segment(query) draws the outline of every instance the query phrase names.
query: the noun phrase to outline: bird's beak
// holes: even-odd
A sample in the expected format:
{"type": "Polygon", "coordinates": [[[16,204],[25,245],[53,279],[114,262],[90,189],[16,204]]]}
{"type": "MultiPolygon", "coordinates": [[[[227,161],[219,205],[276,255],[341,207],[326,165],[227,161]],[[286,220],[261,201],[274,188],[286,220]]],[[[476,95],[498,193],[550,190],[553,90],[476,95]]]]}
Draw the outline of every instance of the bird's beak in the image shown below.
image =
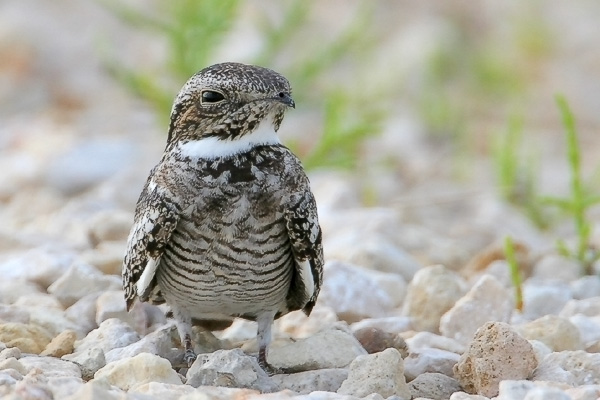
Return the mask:
{"type": "Polygon", "coordinates": [[[274,99],[290,107],[295,108],[295,103],[290,94],[282,92],[274,99]]]}

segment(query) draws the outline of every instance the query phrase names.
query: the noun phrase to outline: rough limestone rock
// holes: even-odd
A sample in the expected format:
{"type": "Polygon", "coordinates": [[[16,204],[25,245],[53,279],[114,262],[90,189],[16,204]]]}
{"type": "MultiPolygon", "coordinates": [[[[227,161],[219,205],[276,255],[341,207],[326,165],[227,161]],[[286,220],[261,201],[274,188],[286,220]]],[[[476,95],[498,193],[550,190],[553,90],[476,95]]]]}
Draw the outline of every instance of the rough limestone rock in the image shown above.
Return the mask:
{"type": "Polygon", "coordinates": [[[143,337],[140,340],[123,347],[114,348],[106,353],[106,360],[108,363],[122,359],[135,356],[141,353],[151,353],[170,360],[176,346],[172,341],[173,333],[176,333],[176,329],[173,323],[170,323],[143,337]]]}
{"type": "Polygon", "coordinates": [[[147,353],[141,353],[134,357],[121,360],[110,363],[96,372],[94,376],[94,380],[103,380],[123,390],[127,391],[137,386],[150,382],[158,382],[174,384],[182,384],[181,380],[177,373],[172,369],[171,364],[167,360],[155,355],[147,353]]]}
{"type": "Polygon", "coordinates": [[[408,384],[413,399],[421,397],[436,400],[444,400],[449,398],[453,393],[461,390],[460,384],[455,379],[440,373],[425,373],[420,375],[408,384]]]}
{"type": "Polygon", "coordinates": [[[364,318],[381,317],[394,308],[394,300],[378,283],[378,279],[374,277],[372,272],[358,266],[337,261],[331,261],[324,264],[324,280],[318,300],[318,304],[330,307],[334,310],[339,318],[350,323],[358,321],[364,318]]]}
{"type": "Polygon", "coordinates": [[[314,335],[291,343],[281,347],[274,347],[270,350],[268,358],[269,362],[275,367],[284,369],[288,371],[299,372],[310,370],[333,368],[343,368],[348,366],[357,356],[366,354],[366,352],[360,343],[347,329],[340,326],[341,327],[324,330],[314,335]]]}
{"type": "Polygon", "coordinates": [[[502,284],[498,279],[490,275],[483,275],[464,297],[458,300],[455,305],[442,316],[440,322],[440,331],[442,335],[454,339],[465,346],[471,341],[476,330],[486,322],[492,321],[509,322],[512,312],[513,306],[512,295],[502,284]]]}
{"type": "Polygon", "coordinates": [[[127,394],[120,389],[110,385],[105,381],[90,381],[85,384],[80,386],[77,391],[63,399],[66,400],[85,400],[89,399],[98,400],[127,400],[127,394]]]}
{"type": "Polygon", "coordinates": [[[489,400],[488,397],[478,395],[468,394],[464,392],[455,392],[450,396],[449,400],[489,400]]]}
{"type": "Polygon", "coordinates": [[[572,386],[589,385],[600,385],[600,353],[589,353],[580,350],[578,351],[569,351],[555,352],[550,354],[544,358],[535,371],[533,378],[536,381],[545,381],[562,382],[572,386]]]}
{"type": "Polygon", "coordinates": [[[41,353],[50,342],[52,338],[52,334],[45,329],[37,325],[29,324],[15,323],[7,322],[9,323],[0,324],[0,342],[5,343],[7,347],[17,347],[23,352],[37,354],[41,353]]]}
{"type": "Polygon", "coordinates": [[[179,400],[182,396],[192,394],[198,390],[189,385],[174,384],[159,382],[148,382],[144,384],[136,386],[129,391],[130,394],[134,393],[138,393],[149,396],[153,399],[168,400],[179,400]]]}
{"type": "Polygon", "coordinates": [[[192,366],[188,371],[186,377],[186,384],[196,387],[208,385],[209,386],[219,386],[239,388],[248,388],[258,390],[262,392],[272,392],[277,391],[278,387],[275,383],[259,365],[256,358],[245,354],[241,349],[234,349],[232,350],[219,350],[213,353],[197,355],[198,357],[192,366]]]}
{"type": "Polygon", "coordinates": [[[72,353],[74,348],[74,344],[77,337],[76,332],[71,330],[65,330],[53,339],[40,354],[42,356],[48,356],[60,358],[64,355],[72,353]]]}
{"type": "Polygon", "coordinates": [[[427,373],[440,373],[449,376],[453,376],[453,368],[456,365],[460,358],[459,354],[439,349],[431,348],[425,348],[413,351],[404,360],[404,365],[405,375],[408,381],[412,381],[422,374],[427,373]]]}
{"type": "Polygon", "coordinates": [[[562,388],[556,387],[558,384],[547,382],[538,383],[524,380],[505,380],[500,383],[499,388],[499,395],[495,400],[513,400],[517,399],[532,400],[573,400],[562,388]]]}
{"type": "Polygon", "coordinates": [[[316,391],[336,392],[341,386],[343,381],[347,379],[349,370],[341,368],[334,368],[332,369],[323,369],[312,371],[308,371],[291,374],[281,374],[272,376],[272,379],[277,385],[280,390],[288,389],[300,394],[307,394],[316,391]]]}
{"type": "Polygon", "coordinates": [[[348,377],[342,384],[337,393],[359,397],[364,397],[373,393],[377,393],[385,398],[396,395],[406,399],[411,399],[411,394],[405,380],[403,362],[399,352],[395,349],[391,348],[379,353],[366,355],[357,357],[351,364],[348,377]]]}
{"type": "Polygon", "coordinates": [[[541,341],[554,351],[575,350],[579,350],[583,349],[583,344],[580,333],[576,326],[566,319],[555,315],[547,315],[517,327],[518,332],[527,339],[541,341]]]}
{"type": "Polygon", "coordinates": [[[477,332],[467,351],[461,356],[459,362],[454,368],[454,374],[466,392],[491,397],[498,395],[498,385],[502,380],[511,379],[528,379],[537,365],[535,353],[530,343],[522,337],[508,324],[499,322],[490,322],[483,325],[477,332]]]}
{"type": "Polygon", "coordinates": [[[106,353],[111,350],[117,348],[124,347],[139,340],[139,336],[129,325],[122,321],[117,319],[108,319],[101,324],[98,328],[92,331],[83,339],[75,342],[75,351],[76,353],[85,351],[92,348],[100,348],[106,353]]]}
{"type": "Polygon", "coordinates": [[[87,264],[76,263],[71,266],[63,275],[48,287],[48,292],[53,295],[66,307],[70,306],[83,297],[93,293],[103,292],[107,290],[119,290],[122,286],[121,279],[117,276],[104,275],[104,274],[92,266],[87,264]]]}
{"type": "Polygon", "coordinates": [[[466,346],[459,343],[453,339],[442,336],[429,332],[419,332],[407,339],[406,342],[412,352],[421,349],[425,349],[432,348],[449,351],[454,353],[461,354],[466,350],[466,346]]]}
{"type": "Polygon", "coordinates": [[[415,329],[419,331],[424,331],[438,332],[440,320],[441,316],[451,308],[466,291],[466,282],[459,276],[455,273],[441,265],[437,265],[424,268],[418,271],[408,286],[407,294],[403,308],[403,314],[413,318],[412,322],[415,329]]]}
{"type": "Polygon", "coordinates": [[[89,349],[73,354],[68,354],[62,357],[62,359],[76,363],[81,369],[82,378],[87,381],[93,378],[95,373],[100,369],[106,365],[106,360],[104,351],[100,348],[87,348],[89,349]]]}
{"type": "Polygon", "coordinates": [[[544,283],[527,281],[523,286],[523,304],[524,302],[523,316],[528,320],[533,320],[549,314],[555,315],[559,314],[568,301],[572,299],[573,294],[569,286],[565,283],[556,282],[550,283],[544,283]]]}
{"type": "Polygon", "coordinates": [[[349,325],[354,332],[364,328],[375,328],[392,333],[399,333],[414,330],[412,323],[412,318],[405,316],[388,316],[390,317],[372,318],[367,318],[349,325]]]}

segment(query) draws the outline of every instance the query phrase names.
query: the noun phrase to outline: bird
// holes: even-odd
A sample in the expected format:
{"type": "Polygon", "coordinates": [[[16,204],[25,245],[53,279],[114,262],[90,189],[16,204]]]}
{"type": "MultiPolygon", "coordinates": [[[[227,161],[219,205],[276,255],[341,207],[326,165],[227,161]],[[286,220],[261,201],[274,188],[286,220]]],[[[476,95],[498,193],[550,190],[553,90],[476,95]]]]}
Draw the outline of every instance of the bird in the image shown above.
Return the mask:
{"type": "Polygon", "coordinates": [[[308,316],[315,305],[323,280],[323,247],[316,202],[307,176],[300,161],[279,139],[278,131],[287,110],[295,107],[289,80],[269,68],[227,61],[207,67],[194,74],[183,86],[172,106],[166,146],[161,159],[150,172],[135,208],[134,221],[128,239],[122,272],[124,295],[128,311],[136,301],[167,305],[175,322],[184,350],[184,360],[190,368],[195,359],[192,337],[192,325],[195,320],[219,322],[240,318],[257,321],[258,363],[267,372],[276,373],[277,369],[267,362],[267,352],[271,339],[274,320],[292,311],[301,310],[308,316]]]}

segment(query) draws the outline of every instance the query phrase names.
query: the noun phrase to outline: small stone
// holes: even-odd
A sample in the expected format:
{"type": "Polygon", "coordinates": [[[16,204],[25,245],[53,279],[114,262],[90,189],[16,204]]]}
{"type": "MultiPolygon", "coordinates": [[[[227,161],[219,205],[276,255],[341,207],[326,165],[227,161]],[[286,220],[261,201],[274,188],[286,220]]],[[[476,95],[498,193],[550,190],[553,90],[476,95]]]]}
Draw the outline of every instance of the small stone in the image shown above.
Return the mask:
{"type": "Polygon", "coordinates": [[[106,360],[108,363],[126,358],[130,358],[142,353],[147,353],[154,354],[166,359],[171,360],[172,354],[172,349],[175,345],[172,340],[172,336],[176,329],[173,323],[170,323],[141,338],[140,340],[123,347],[119,347],[111,350],[106,353],[106,360]]]}
{"type": "Polygon", "coordinates": [[[542,283],[528,280],[523,286],[523,305],[524,303],[523,315],[526,319],[531,320],[536,319],[549,314],[558,315],[568,301],[572,299],[572,293],[570,287],[564,283],[542,283]]]}
{"type": "Polygon", "coordinates": [[[453,393],[461,390],[460,384],[454,379],[441,373],[424,373],[415,378],[408,386],[413,398],[421,397],[436,400],[444,400],[449,398],[453,393]]]}
{"type": "Polygon", "coordinates": [[[377,328],[364,328],[354,332],[354,335],[361,344],[369,354],[380,352],[388,348],[394,348],[399,351],[402,357],[405,358],[408,354],[408,348],[406,343],[402,337],[397,334],[386,332],[377,328]]]}
{"type": "Polygon", "coordinates": [[[65,316],[72,321],[78,323],[82,332],[86,334],[98,327],[96,320],[96,307],[97,299],[101,293],[93,293],[83,297],[65,310],[65,316]]]}
{"type": "Polygon", "coordinates": [[[450,396],[449,400],[489,400],[489,398],[484,396],[469,394],[468,394],[464,392],[455,392],[450,396]]]}
{"type": "Polygon", "coordinates": [[[267,374],[259,365],[256,358],[245,354],[241,349],[235,349],[231,350],[219,350],[210,354],[200,354],[186,375],[186,384],[194,387],[205,386],[220,386],[240,388],[248,388],[258,390],[262,392],[273,392],[277,390],[277,386],[267,374]]]}
{"type": "Polygon", "coordinates": [[[324,269],[324,280],[318,300],[318,304],[330,307],[334,310],[339,318],[350,323],[371,317],[381,317],[394,308],[394,301],[386,291],[378,285],[378,281],[369,270],[357,266],[336,261],[326,262],[324,269]]]}
{"type": "Polygon", "coordinates": [[[544,381],[563,382],[572,386],[589,385],[593,384],[596,385],[600,384],[600,354],[596,353],[589,353],[579,350],[577,351],[569,351],[555,352],[550,354],[544,358],[535,371],[533,380],[540,381],[544,381]]]}
{"type": "Polygon", "coordinates": [[[94,376],[94,380],[105,380],[110,384],[118,387],[123,390],[129,390],[149,382],[158,382],[174,384],[181,384],[181,380],[176,372],[171,368],[171,364],[167,360],[155,355],[147,353],[141,353],[136,356],[113,362],[108,364],[96,372],[94,376]]]}
{"type": "Polygon", "coordinates": [[[64,274],[48,287],[48,292],[55,296],[66,308],[70,306],[83,297],[92,293],[103,292],[107,290],[119,290],[122,286],[121,279],[116,276],[103,275],[99,270],[88,264],[76,263],[71,266],[64,274]]]}
{"type": "Polygon", "coordinates": [[[400,353],[395,349],[391,348],[379,353],[359,356],[351,363],[348,377],[342,384],[337,393],[359,397],[363,397],[375,393],[385,397],[396,395],[407,399],[411,399],[411,394],[405,380],[403,362],[400,353]]]}
{"type": "Polygon", "coordinates": [[[83,385],[81,385],[79,389],[70,396],[63,400],[80,400],[84,399],[103,400],[127,400],[127,394],[121,390],[110,385],[106,382],[100,381],[90,381],[83,385]]]}
{"type": "Polygon", "coordinates": [[[499,322],[488,322],[478,329],[473,340],[454,368],[454,374],[466,392],[491,397],[498,395],[498,385],[502,380],[511,379],[526,379],[530,377],[537,364],[535,354],[530,343],[522,337],[508,324],[499,322]]]}
{"type": "Polygon", "coordinates": [[[536,278],[546,280],[556,280],[568,283],[579,278],[582,272],[582,268],[580,264],[574,260],[557,254],[549,254],[544,256],[534,265],[533,272],[533,276],[536,278]]]}
{"type": "Polygon", "coordinates": [[[136,386],[128,393],[140,393],[149,396],[153,399],[168,400],[179,400],[182,396],[195,393],[196,389],[189,385],[174,384],[159,382],[149,382],[136,386]]]}
{"type": "Polygon", "coordinates": [[[49,308],[62,311],[63,308],[60,302],[53,296],[49,294],[45,293],[31,293],[20,296],[12,305],[25,308],[30,307],[36,307],[40,306],[44,308],[49,308]]]}
{"type": "Polygon", "coordinates": [[[351,324],[351,329],[355,331],[366,328],[376,328],[392,333],[400,333],[412,330],[413,329],[412,322],[412,318],[404,316],[388,316],[390,317],[372,318],[368,318],[351,324]]]}
{"type": "Polygon", "coordinates": [[[453,376],[453,369],[461,357],[458,354],[447,351],[433,348],[425,348],[411,352],[404,360],[404,373],[408,381],[410,381],[425,373],[440,373],[449,376],[453,376]]]}
{"type": "Polygon", "coordinates": [[[71,330],[67,330],[62,332],[52,340],[40,354],[42,356],[48,356],[60,358],[64,355],[72,353],[74,348],[74,344],[77,337],[76,332],[71,330]]]}
{"type": "Polygon", "coordinates": [[[348,366],[357,356],[366,354],[365,350],[352,334],[342,329],[333,328],[322,331],[312,336],[298,340],[282,347],[273,347],[270,351],[268,357],[268,361],[275,367],[289,371],[298,372],[310,370],[333,368],[343,368],[348,366]]]}
{"type": "Polygon", "coordinates": [[[572,291],[574,299],[586,299],[596,297],[600,297],[600,280],[598,276],[594,275],[587,275],[570,282],[570,287],[572,291]]]}
{"type": "Polygon", "coordinates": [[[127,309],[122,290],[106,290],[97,298],[96,307],[96,316],[95,321],[98,326],[104,321],[111,318],[117,318],[125,322],[129,323],[129,325],[133,327],[137,324],[134,320],[133,313],[130,314],[127,309]]]}
{"type": "Polygon", "coordinates": [[[295,338],[302,338],[310,336],[323,329],[323,326],[332,325],[338,321],[335,311],[329,307],[321,305],[316,305],[309,316],[307,316],[302,312],[292,312],[285,315],[276,321],[276,331],[286,333],[295,338]]]}
{"type": "Polygon", "coordinates": [[[534,382],[519,380],[505,380],[500,383],[499,388],[499,395],[495,400],[515,400],[519,399],[528,400],[572,400],[564,391],[559,388],[546,385],[540,385],[534,382]]]}
{"type": "Polygon", "coordinates": [[[90,241],[94,247],[103,242],[108,241],[126,242],[133,222],[133,217],[132,213],[119,210],[110,210],[108,211],[103,211],[96,214],[87,221],[88,230],[88,234],[90,241]]]}
{"type": "Polygon", "coordinates": [[[33,293],[40,292],[40,288],[39,286],[27,281],[19,279],[2,279],[0,282],[0,303],[7,304],[12,304],[20,297],[25,293],[33,293]]]}
{"type": "Polygon", "coordinates": [[[349,370],[340,368],[333,368],[331,369],[323,369],[312,371],[308,371],[291,374],[280,374],[272,376],[274,383],[278,386],[279,390],[288,389],[300,394],[308,394],[315,391],[335,392],[339,389],[343,381],[347,379],[349,370]]]}
{"type": "Polygon", "coordinates": [[[264,399],[275,400],[292,398],[293,393],[288,391],[288,393],[282,392],[275,393],[271,395],[267,394],[262,394],[255,390],[239,388],[220,387],[210,386],[202,386],[195,389],[192,393],[181,396],[178,400],[226,400],[230,399],[235,400],[255,400],[264,399]]]}
{"type": "Polygon", "coordinates": [[[403,314],[413,318],[413,325],[417,331],[425,331],[438,332],[440,320],[441,316],[453,306],[456,302],[466,291],[466,283],[460,276],[441,265],[437,265],[423,268],[416,273],[413,279],[409,284],[406,298],[403,309],[403,314]]]}
{"type": "Polygon", "coordinates": [[[30,314],[30,323],[45,328],[51,335],[53,337],[66,330],[72,330],[76,332],[79,337],[83,336],[84,334],[81,330],[77,322],[75,322],[66,317],[64,311],[57,309],[40,306],[38,307],[29,307],[28,310],[30,314]]]}
{"type": "Polygon", "coordinates": [[[465,346],[471,341],[476,330],[486,322],[493,321],[506,322],[510,321],[513,307],[512,296],[495,277],[488,275],[483,275],[464,297],[458,300],[455,305],[442,316],[440,322],[440,331],[442,335],[454,339],[465,346]]]}
{"type": "Polygon", "coordinates": [[[12,369],[16,371],[22,375],[26,375],[27,371],[23,365],[23,364],[19,362],[16,358],[12,357],[4,360],[0,361],[0,371],[10,369],[12,369]]]}
{"type": "Polygon", "coordinates": [[[126,240],[122,241],[116,242],[102,242],[96,248],[87,250],[82,253],[80,257],[80,261],[93,266],[106,275],[119,275],[122,267],[123,259],[123,255],[126,249],[126,240]]]}
{"type": "Polygon", "coordinates": [[[17,347],[12,347],[10,348],[6,348],[1,351],[0,352],[0,360],[5,360],[11,358],[20,359],[22,355],[21,350],[17,347]]]}
{"type": "Polygon", "coordinates": [[[9,347],[18,347],[22,352],[27,353],[38,354],[43,351],[52,338],[51,334],[44,329],[36,325],[31,324],[11,323],[7,323],[3,324],[0,324],[0,342],[4,342],[9,347]]]}
{"type": "MultiPolygon", "coordinates": [[[[20,294],[39,292],[39,288],[46,289],[64,273],[73,261],[75,257],[74,253],[67,251],[55,250],[50,246],[44,246],[21,253],[19,256],[8,259],[0,264],[0,276],[10,285],[18,281],[25,283],[26,280],[36,290],[30,291],[20,291],[20,294]]],[[[4,290],[0,290],[0,299],[7,303],[12,303],[12,301],[6,301],[4,290]]]]}
{"type": "Polygon", "coordinates": [[[84,338],[75,342],[75,353],[83,352],[91,348],[100,348],[106,353],[115,348],[124,347],[132,343],[137,342],[140,338],[138,334],[127,324],[117,319],[108,319],[101,324],[98,328],[92,331],[84,338]]]}
{"type": "Polygon", "coordinates": [[[449,351],[458,354],[462,354],[466,349],[467,347],[453,339],[442,336],[429,332],[419,332],[405,341],[411,351],[416,351],[422,349],[432,348],[449,351]]]}
{"type": "Polygon", "coordinates": [[[11,322],[21,323],[26,324],[30,324],[30,319],[29,314],[26,310],[21,307],[10,305],[0,304],[0,323],[11,322]]]}
{"type": "Polygon", "coordinates": [[[520,334],[527,339],[532,340],[538,340],[544,343],[554,351],[573,350],[579,350],[583,348],[583,344],[577,327],[568,320],[554,315],[547,315],[518,327],[517,329],[520,334]]]}
{"type": "Polygon", "coordinates": [[[564,318],[568,318],[578,314],[581,314],[586,316],[593,317],[600,315],[600,297],[594,297],[581,300],[571,300],[566,303],[561,311],[559,315],[564,318]]]}
{"type": "Polygon", "coordinates": [[[578,329],[584,348],[586,348],[592,345],[600,340],[600,317],[588,317],[581,314],[577,314],[569,318],[569,321],[578,329]]]}
{"type": "Polygon", "coordinates": [[[600,385],[585,385],[574,388],[565,389],[565,393],[571,397],[571,400],[597,400],[600,396],[600,385]]]}
{"type": "Polygon", "coordinates": [[[92,379],[97,371],[106,365],[106,361],[104,351],[99,348],[88,348],[86,350],[72,354],[68,354],[62,357],[62,359],[76,363],[80,368],[83,380],[88,381],[92,379]]]}

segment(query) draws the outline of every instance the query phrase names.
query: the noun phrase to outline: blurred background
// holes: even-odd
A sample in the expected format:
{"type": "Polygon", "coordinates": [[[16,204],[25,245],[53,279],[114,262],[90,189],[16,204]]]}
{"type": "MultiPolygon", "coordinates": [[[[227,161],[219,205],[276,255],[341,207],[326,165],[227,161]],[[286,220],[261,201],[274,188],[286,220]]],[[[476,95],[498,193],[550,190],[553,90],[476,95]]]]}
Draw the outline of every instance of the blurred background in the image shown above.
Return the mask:
{"type": "Polygon", "coordinates": [[[434,234],[444,239],[436,254],[415,247],[407,249],[421,261],[460,266],[476,252],[508,233],[532,246],[554,246],[555,239],[576,237],[591,249],[599,237],[597,204],[600,191],[600,2],[595,0],[565,1],[438,1],[278,0],[220,1],[0,0],[0,250],[7,254],[16,250],[51,244],[77,249],[96,246],[89,227],[104,218],[118,219],[128,229],[135,202],[150,169],[159,159],[164,146],[171,103],[181,86],[193,73],[215,62],[232,61],[258,64],[282,72],[291,82],[297,107],[288,113],[280,131],[283,141],[299,155],[308,170],[323,214],[335,208],[386,207],[394,210],[403,224],[424,227],[412,242],[434,234]],[[573,223],[583,214],[588,228],[573,223]]]}

